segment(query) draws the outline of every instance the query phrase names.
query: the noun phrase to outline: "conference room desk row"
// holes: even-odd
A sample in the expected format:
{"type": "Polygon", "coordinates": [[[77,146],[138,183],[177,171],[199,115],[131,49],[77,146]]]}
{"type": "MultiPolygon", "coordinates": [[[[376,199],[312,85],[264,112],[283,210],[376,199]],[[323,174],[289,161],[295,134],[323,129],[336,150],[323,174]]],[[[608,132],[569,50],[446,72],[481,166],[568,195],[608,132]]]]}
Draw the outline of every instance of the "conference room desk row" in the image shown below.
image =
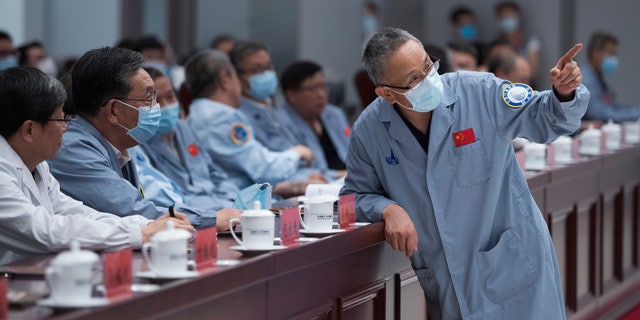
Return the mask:
{"type": "MultiPolygon", "coordinates": [[[[133,278],[137,285],[159,284],[158,289],[148,292],[135,291],[132,297],[97,308],[71,309],[56,309],[29,304],[10,307],[9,319],[302,319],[427,319],[426,308],[422,291],[406,257],[384,242],[383,223],[375,223],[282,250],[265,253],[255,256],[246,256],[229,248],[237,243],[226,234],[218,236],[218,266],[194,278],[157,282],[147,279],[133,278]]],[[[613,153],[581,159],[575,163],[526,174],[530,189],[548,224],[558,256],[568,319],[615,318],[640,302],[640,146],[632,146],[613,153]]],[[[10,271],[15,273],[8,285],[14,291],[46,293],[48,289],[43,279],[44,270],[53,255],[24,260],[0,267],[0,271],[10,271]]],[[[134,252],[133,273],[147,268],[138,252],[134,252]]]]}

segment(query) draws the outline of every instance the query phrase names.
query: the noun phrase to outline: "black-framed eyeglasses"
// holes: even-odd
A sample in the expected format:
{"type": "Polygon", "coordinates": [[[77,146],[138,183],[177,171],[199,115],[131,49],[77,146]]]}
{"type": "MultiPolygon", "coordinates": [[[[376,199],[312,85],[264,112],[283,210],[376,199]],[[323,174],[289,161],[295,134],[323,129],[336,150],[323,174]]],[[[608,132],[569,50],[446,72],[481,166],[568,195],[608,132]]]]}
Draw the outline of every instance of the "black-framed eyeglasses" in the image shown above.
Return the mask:
{"type": "Polygon", "coordinates": [[[58,118],[50,118],[46,120],[48,121],[64,122],[64,125],[68,126],[72,120],[75,116],[76,115],[69,114],[65,114],[63,118],[62,119],[58,118]]]}
{"type": "Polygon", "coordinates": [[[440,59],[437,59],[429,65],[425,65],[423,72],[423,74],[411,80],[411,81],[408,86],[396,86],[384,84],[378,84],[378,86],[384,86],[389,88],[405,90],[410,90],[414,88],[420,83],[433,71],[437,71],[439,68],[440,59]]]}
{"type": "Polygon", "coordinates": [[[157,102],[157,98],[158,94],[157,91],[154,90],[152,93],[152,97],[150,98],[138,98],[118,97],[113,97],[113,99],[121,100],[138,101],[148,102],[150,107],[155,103],[153,102],[157,102]]]}

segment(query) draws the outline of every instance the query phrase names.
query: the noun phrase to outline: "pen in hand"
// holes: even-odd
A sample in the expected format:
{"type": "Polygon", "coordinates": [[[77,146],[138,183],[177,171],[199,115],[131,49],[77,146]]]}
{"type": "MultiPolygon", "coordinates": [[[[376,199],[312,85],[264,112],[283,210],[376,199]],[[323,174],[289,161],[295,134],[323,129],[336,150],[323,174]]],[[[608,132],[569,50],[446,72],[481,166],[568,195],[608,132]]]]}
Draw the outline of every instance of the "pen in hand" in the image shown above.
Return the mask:
{"type": "Polygon", "coordinates": [[[174,205],[170,205],[172,206],[169,206],[168,210],[169,210],[170,217],[175,218],[174,205]]]}

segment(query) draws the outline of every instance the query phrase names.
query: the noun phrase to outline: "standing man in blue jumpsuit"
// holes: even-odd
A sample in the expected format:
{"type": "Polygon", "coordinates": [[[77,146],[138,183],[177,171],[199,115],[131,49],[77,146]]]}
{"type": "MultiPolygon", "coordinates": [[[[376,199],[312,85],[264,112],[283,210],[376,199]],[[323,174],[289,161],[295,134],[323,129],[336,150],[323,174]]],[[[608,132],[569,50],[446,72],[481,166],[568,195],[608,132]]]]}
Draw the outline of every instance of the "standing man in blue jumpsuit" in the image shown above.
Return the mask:
{"type": "Polygon", "coordinates": [[[342,193],[356,193],[357,220],[374,222],[385,220],[385,239],[395,249],[405,253],[410,259],[424,292],[432,319],[564,319],[565,315],[561,281],[553,245],[546,224],[528,189],[526,181],[517,164],[510,141],[518,135],[539,143],[552,142],[557,136],[569,134],[578,129],[590,95],[581,82],[580,69],[573,59],[583,45],[578,44],[563,56],[549,72],[553,90],[535,92],[526,85],[509,83],[488,73],[460,72],[438,76],[438,62],[433,62],[418,39],[401,29],[384,28],[371,38],[363,54],[364,67],[376,85],[377,99],[367,107],[353,128],[347,161],[348,174],[342,193]]]}
{"type": "MultiPolygon", "coordinates": [[[[300,160],[311,162],[315,156],[309,148],[301,145],[293,146],[283,151],[277,152],[268,149],[255,139],[253,130],[246,116],[238,110],[242,88],[237,74],[226,54],[215,50],[204,50],[191,57],[186,66],[186,80],[194,97],[187,120],[201,144],[204,152],[209,153],[210,157],[217,160],[233,182],[241,189],[256,183],[268,182],[275,187],[273,192],[277,194],[278,184],[284,183],[289,184],[289,180],[297,173],[300,160]]],[[[301,194],[305,190],[295,190],[296,185],[291,185],[293,193],[301,194]]]]}
{"type": "Polygon", "coordinates": [[[281,84],[286,103],[281,106],[279,112],[288,123],[285,128],[291,136],[296,137],[298,143],[308,146],[316,156],[313,166],[321,170],[331,179],[343,178],[346,173],[345,163],[351,129],[343,110],[336,106],[328,103],[328,86],[321,66],[311,61],[297,61],[287,67],[283,72],[281,84]]]}

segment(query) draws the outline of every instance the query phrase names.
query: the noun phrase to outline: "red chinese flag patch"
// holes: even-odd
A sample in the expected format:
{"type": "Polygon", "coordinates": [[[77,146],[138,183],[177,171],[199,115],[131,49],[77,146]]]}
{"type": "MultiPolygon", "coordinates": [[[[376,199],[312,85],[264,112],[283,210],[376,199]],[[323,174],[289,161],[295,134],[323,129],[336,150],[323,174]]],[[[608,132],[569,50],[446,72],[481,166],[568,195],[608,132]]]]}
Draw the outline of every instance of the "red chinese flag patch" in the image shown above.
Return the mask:
{"type": "Polygon", "coordinates": [[[351,133],[351,128],[348,126],[344,128],[344,132],[345,136],[349,137],[351,133]]]}
{"type": "Polygon", "coordinates": [[[194,143],[195,144],[190,144],[187,148],[188,151],[191,156],[196,156],[200,153],[199,152],[197,145],[194,143]]]}
{"type": "Polygon", "coordinates": [[[453,133],[452,135],[454,142],[455,146],[458,147],[475,142],[476,140],[474,132],[472,128],[468,128],[468,129],[453,133]]]}

